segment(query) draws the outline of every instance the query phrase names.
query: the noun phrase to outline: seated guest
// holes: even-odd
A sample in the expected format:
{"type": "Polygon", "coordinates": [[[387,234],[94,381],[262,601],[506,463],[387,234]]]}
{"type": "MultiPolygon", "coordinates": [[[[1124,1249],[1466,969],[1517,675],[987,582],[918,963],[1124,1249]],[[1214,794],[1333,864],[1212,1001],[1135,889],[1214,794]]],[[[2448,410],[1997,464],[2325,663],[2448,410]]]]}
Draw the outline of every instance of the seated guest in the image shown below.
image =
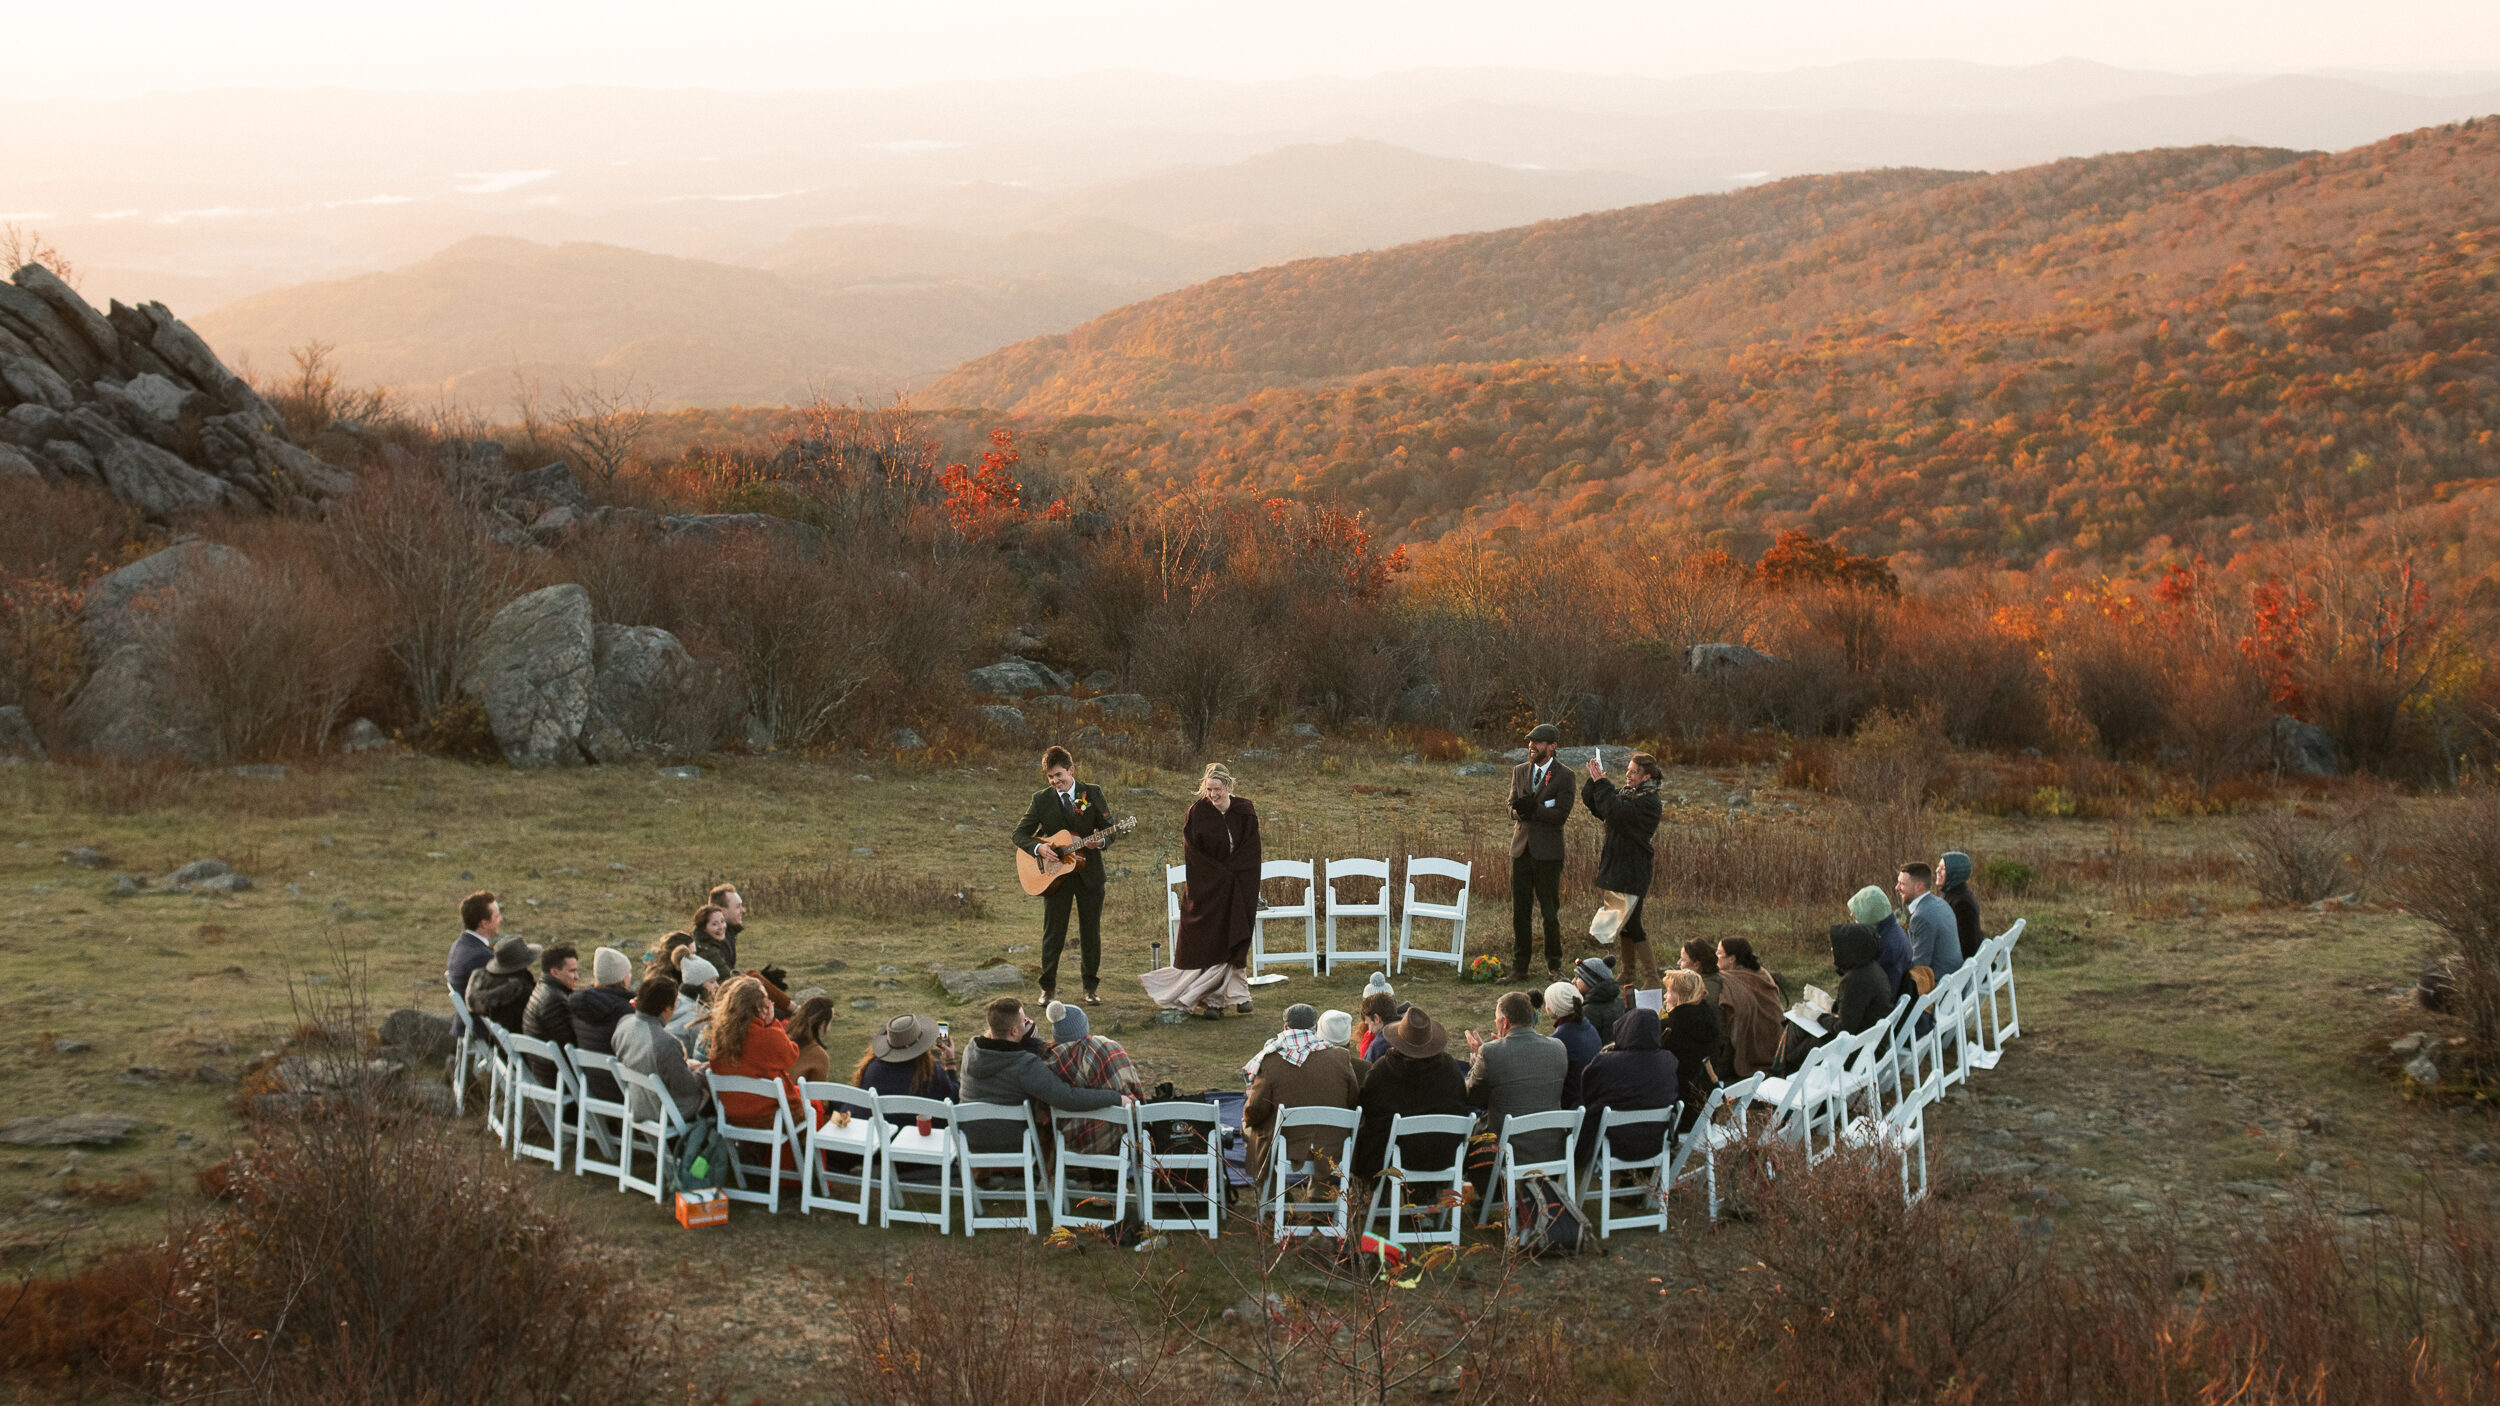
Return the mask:
{"type": "Polygon", "coordinates": [[[1927,966],[1938,980],[1959,971],[1965,960],[1962,954],[1957,921],[1951,907],[1933,891],[1934,871],[1928,864],[1915,861],[1901,866],[1896,879],[1896,892],[1903,902],[1904,926],[1908,934],[1912,966],[1927,966]]]}
{"type": "MultiPolygon", "coordinates": [[[[1271,1166],[1273,1130],[1279,1108],[1300,1107],[1355,1108],[1363,1080],[1350,1050],[1325,1043],[1317,1033],[1318,1012],[1313,1006],[1297,1002],[1285,1011],[1284,1026],[1245,1067],[1249,1083],[1241,1120],[1248,1141],[1246,1165],[1255,1179],[1271,1166]]],[[[1323,1128],[1318,1134],[1297,1133],[1285,1149],[1288,1160],[1297,1163],[1309,1160],[1318,1150],[1337,1155],[1323,1128]]]]}
{"type": "MultiPolygon", "coordinates": [[[[937,1021],[915,1015],[897,1015],[877,1031],[853,1074],[852,1084],[885,1096],[907,1096],[937,1100],[958,1099],[960,1090],[953,1068],[955,1053],[951,1041],[941,1035],[937,1021]]],[[[896,1126],[907,1126],[914,1120],[899,1114],[888,1117],[896,1126]]]]}
{"type": "Polygon", "coordinates": [[[1716,1013],[1708,1002],[1706,989],[1698,973],[1680,969],[1665,974],[1662,1002],[1666,1008],[1661,1046],[1676,1059],[1679,1081],[1679,1096],[1685,1107],[1680,1127],[1689,1128],[1699,1115],[1703,1103],[1717,1082],[1710,1060],[1723,1040],[1716,1013]]]}
{"type": "Polygon", "coordinates": [[[471,974],[465,996],[472,1015],[514,1032],[520,1031],[535,985],[530,968],[541,954],[541,948],[516,938],[505,938],[498,944],[490,961],[471,974]]]}
{"type": "MultiPolygon", "coordinates": [[[[1387,1026],[1379,1037],[1385,1052],[1363,1079],[1357,1106],[1361,1113],[1356,1145],[1354,1174],[1364,1178],[1376,1177],[1385,1163],[1390,1126],[1397,1115],[1467,1115],[1475,1112],[1467,1091],[1467,1067],[1446,1053],[1448,1030],[1411,1005],[1395,1023],[1387,1026]]],[[[1464,1140],[1455,1136],[1409,1139],[1405,1159],[1415,1167],[1446,1167],[1464,1140]]]]}
{"type": "MultiPolygon", "coordinates": [[[[678,995],[676,982],[666,976],[655,976],[645,981],[634,1000],[634,1015],[619,1022],[611,1038],[620,1068],[658,1080],[681,1117],[690,1120],[700,1115],[706,1103],[706,1087],[701,1079],[708,1066],[686,1058],[682,1045],[668,1033],[662,1019],[674,1008],[678,995]]],[[[639,1120],[655,1119],[660,1112],[643,1090],[632,1090],[627,1103],[630,1115],[639,1120]]]]}
{"type": "Polygon", "coordinates": [[[1748,939],[1733,936],[1718,944],[1722,975],[1725,979],[1722,1007],[1733,1064],[1732,1078],[1741,1079],[1775,1067],[1785,1007],[1775,978],[1764,970],[1748,939]]]}
{"type": "Polygon", "coordinates": [[[1726,1042],[1727,1021],[1724,1006],[1724,979],[1718,962],[1715,942],[1696,938],[1681,945],[1678,960],[1679,968],[1693,972],[1702,978],[1713,1016],[1720,1024],[1723,1044],[1712,1056],[1713,1069],[1722,1083],[1732,1077],[1733,1061],[1732,1050],[1726,1042]]]}
{"type": "Polygon", "coordinates": [[[680,963],[678,1003],[667,1020],[668,1029],[694,1056],[701,1057],[706,1053],[712,1009],[720,990],[719,971],[703,958],[687,954],[680,963]]]}
{"type": "Polygon", "coordinates": [[[697,910],[689,924],[694,954],[709,962],[717,971],[725,973],[736,972],[735,949],[727,934],[728,916],[726,910],[707,904],[697,910]]]}
{"type": "Polygon", "coordinates": [[[744,905],[743,898],[733,884],[723,883],[712,888],[707,895],[707,904],[722,911],[726,919],[721,938],[729,962],[721,970],[735,970],[739,946],[739,936],[743,929],[744,905]]]}
{"type": "Polygon", "coordinates": [[[464,899],[460,910],[463,930],[450,949],[445,976],[447,988],[460,995],[465,1004],[471,976],[492,959],[501,924],[501,914],[495,894],[480,890],[464,899]]]}
{"type": "MultiPolygon", "coordinates": [[[[632,973],[630,961],[617,949],[602,947],[595,950],[592,963],[592,985],[576,990],[570,998],[570,1021],[577,1048],[596,1054],[614,1056],[613,1033],[620,1020],[629,1018],[634,1008],[629,988],[632,973]]],[[[585,1075],[590,1096],[610,1103],[622,1097],[613,1077],[603,1070],[592,1070],[585,1075]]]]}
{"type": "Polygon", "coordinates": [[[1574,982],[1556,981],[1544,991],[1544,1011],[1553,1023],[1554,1038],[1563,1044],[1569,1057],[1561,1107],[1581,1107],[1581,1089],[1584,1072],[1603,1044],[1593,1024],[1585,1018],[1583,1000],[1574,982]]]}
{"type": "MultiPolygon", "coordinates": [[[[1077,1089],[1053,1072],[1031,1042],[1035,1026],[1016,997],[1000,997],[988,1007],[985,1031],[964,1055],[961,1101],[1012,1104],[1040,1104],[1053,1109],[1085,1111],[1107,1108],[1134,1100],[1110,1089],[1077,1089]]],[[[1013,1153],[1018,1147],[1017,1135],[999,1123],[975,1123],[964,1128],[964,1138],[974,1153],[1013,1153]]]]}
{"type": "Polygon", "coordinates": [[[1850,919],[1874,930],[1878,940],[1877,961],[1896,995],[1915,992],[1909,973],[1912,964],[1909,938],[1894,914],[1890,900],[1879,887],[1869,885],[1858,891],[1849,901],[1847,908],[1850,919]]]}
{"type": "Polygon", "coordinates": [[[798,1082],[821,1082],[830,1080],[829,1054],[822,1039],[834,1011],[830,998],[821,995],[811,997],[799,1004],[787,1027],[788,1036],[798,1051],[798,1060],[791,1073],[792,1079],[798,1082]]]}
{"type": "Polygon", "coordinates": [[[1331,1046],[1346,1048],[1351,1052],[1354,1040],[1354,1019],[1349,1013],[1335,1009],[1327,1009],[1320,1013],[1315,1029],[1320,1039],[1331,1046]]]}
{"type": "Polygon", "coordinates": [[[1591,956],[1580,960],[1573,969],[1573,984],[1583,997],[1582,1008],[1584,1016],[1600,1036],[1601,1044],[1613,1040],[1616,1025],[1625,1009],[1621,986],[1617,979],[1610,959],[1591,956]]]}
{"type": "MultiPolygon", "coordinates": [[[[1479,1131],[1495,1139],[1510,1115],[1559,1111],[1569,1066],[1569,1053],[1559,1041],[1535,1031],[1535,1010],[1524,993],[1505,994],[1496,1004],[1494,1038],[1487,1040],[1471,1029],[1464,1034],[1472,1055],[1466,1081],[1468,1101],[1483,1110],[1479,1131]]],[[[1532,1134],[1513,1148],[1520,1160],[1535,1161],[1559,1157],[1563,1144],[1560,1134],[1532,1134]]],[[[1482,1163],[1479,1189],[1490,1182],[1491,1162],[1482,1163]]]]}
{"type": "Polygon", "coordinates": [[[711,1071],[719,1075],[776,1081],[784,1087],[777,1099],[746,1091],[721,1094],[721,1108],[730,1122],[743,1127],[767,1128],[775,1122],[777,1102],[785,1107],[798,1108],[798,1092],[790,1077],[798,1061],[798,1049],[781,1026],[772,1019],[769,998],[760,980],[743,976],[726,983],[713,1008],[708,1043],[711,1071]]]}
{"type": "Polygon", "coordinates": [[[1829,930],[1835,969],[1841,977],[1837,1000],[1841,1033],[1862,1033],[1887,1017],[1898,999],[1878,959],[1879,941],[1874,930],[1861,923],[1835,924],[1829,930]]]}
{"type": "Polygon", "coordinates": [[[1938,867],[1941,884],[1938,892],[1954,914],[1962,956],[1966,962],[1977,955],[1985,936],[1976,899],[1969,887],[1973,866],[1972,858],[1964,852],[1950,851],[1942,855],[1938,867]]]}
{"type": "MultiPolygon", "coordinates": [[[[1644,1008],[1628,1011],[1618,1025],[1615,1043],[1592,1059],[1582,1077],[1582,1104],[1584,1114],[1578,1160],[1584,1167],[1596,1159],[1598,1131],[1607,1109],[1646,1110],[1665,1108],[1680,1102],[1682,1089],[1677,1058],[1662,1047],[1662,1026],[1658,1015],[1644,1008]]],[[[1638,1125],[1613,1131],[1608,1138],[1617,1159],[1633,1160],[1655,1156],[1663,1145],[1664,1129],[1657,1125],[1638,1125]]]]}
{"type": "MultiPolygon", "coordinates": [[[[548,945],[540,955],[541,976],[525,1008],[520,1033],[560,1047],[571,1047],[575,1042],[570,1002],[580,974],[577,948],[567,944],[548,945]]],[[[554,1083],[555,1072],[550,1062],[533,1056],[529,1061],[534,1077],[542,1083],[554,1083]]]]}
{"type": "MultiPolygon", "coordinates": [[[[1144,1086],[1123,1046],[1108,1037],[1093,1034],[1082,1006],[1053,1001],[1044,1010],[1050,1024],[1052,1041],[1046,1060],[1051,1071],[1073,1088],[1108,1090],[1134,1098],[1143,1094],[1144,1086]]],[[[1107,1123],[1092,1122],[1072,1126],[1067,1133],[1071,1150],[1088,1156],[1116,1152],[1120,1138],[1119,1129],[1107,1123]]]]}
{"type": "Polygon", "coordinates": [[[1381,1060],[1389,1050],[1384,1030],[1402,1018],[1395,995],[1384,987],[1367,991],[1362,1000],[1359,1010],[1358,1054],[1366,1063],[1381,1060]]]}

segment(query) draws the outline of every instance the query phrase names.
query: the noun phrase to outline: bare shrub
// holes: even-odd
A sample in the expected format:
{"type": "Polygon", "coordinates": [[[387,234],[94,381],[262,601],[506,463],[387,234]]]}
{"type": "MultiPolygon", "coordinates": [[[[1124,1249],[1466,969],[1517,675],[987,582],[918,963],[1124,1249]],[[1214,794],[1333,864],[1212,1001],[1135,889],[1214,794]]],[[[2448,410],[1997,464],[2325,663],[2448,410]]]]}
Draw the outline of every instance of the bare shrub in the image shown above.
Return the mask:
{"type": "Polygon", "coordinates": [[[1246,637],[1224,606],[1221,595],[1211,589],[1193,596],[1187,604],[1165,610],[1140,632],[1140,655],[1135,669],[1151,693],[1170,706],[1192,749],[1204,749],[1220,723],[1232,720],[1257,696],[1267,672],[1257,636],[1246,637]]]}
{"type": "Polygon", "coordinates": [[[2481,792],[2456,801],[2438,803],[2409,829],[2406,862],[2395,871],[2390,887],[2399,901],[2441,930],[2453,948],[2458,997],[2470,1023],[2477,1069],[2484,1078],[2500,1078],[2500,794],[2481,792]]]}
{"type": "Polygon", "coordinates": [[[75,289],[83,282],[79,271],[68,257],[38,231],[14,222],[0,224],[0,277],[4,277],[29,264],[40,264],[75,289]]]}
{"type": "Polygon", "coordinates": [[[352,698],[365,687],[375,651],[359,610],[360,594],[314,561],[257,559],[204,572],[194,588],[177,594],[147,623],[159,634],[166,681],[184,716],[195,718],[214,758],[236,760],[318,752],[325,746],[352,698]]]}
{"type": "Polygon", "coordinates": [[[1916,717],[1880,709],[1861,726],[1849,743],[1838,751],[1834,767],[1834,790],[1863,806],[1886,807],[1900,805],[1923,808],[1951,775],[1945,744],[1927,715],[1916,717]]]}
{"type": "Polygon", "coordinates": [[[276,409],[290,438],[307,443],[341,420],[363,423],[393,423],[405,417],[387,389],[378,387],[354,389],[342,385],[334,360],[335,345],[316,339],[290,349],[291,373],[273,382],[256,382],[256,386],[276,409]]]}
{"type": "Polygon", "coordinates": [[[2242,835],[2249,848],[2243,855],[2243,868],[2253,889],[2271,902],[2307,904],[2355,889],[2381,871],[2386,842],[2385,823],[2388,808],[2384,798],[2368,793],[2355,793],[2331,815],[2304,808],[2253,811],[2242,821],[2242,835]]]}
{"type": "Polygon", "coordinates": [[[686,623],[735,667],[748,713],[762,723],[780,745],[805,747],[830,743],[851,722],[849,711],[876,680],[880,663],[878,622],[860,606],[860,565],[813,559],[795,545],[750,534],[712,548],[683,579],[682,607],[686,623]]]}
{"type": "Polygon", "coordinates": [[[2209,794],[2223,782],[2264,765],[2271,742],[2275,711],[2264,672],[2243,652],[2218,643],[2173,649],[2164,732],[2171,746],[2178,748],[2200,788],[2209,794]]]}
{"type": "Polygon", "coordinates": [[[427,465],[369,472],[356,493],[331,506],[329,519],[338,551],[354,577],[373,592],[383,648],[395,666],[409,707],[420,724],[438,717],[457,697],[461,674],[473,646],[494,614],[520,593],[528,578],[519,554],[491,539],[484,526],[482,490],[427,465]]]}
{"type": "Polygon", "coordinates": [[[617,382],[605,385],[596,376],[583,385],[560,382],[554,413],[554,428],[581,467],[603,495],[609,492],[650,432],[655,391],[630,375],[617,382]]]}
{"type": "Polygon", "coordinates": [[[1083,1406],[1087,1403],[1142,1401],[1144,1382],[1123,1377],[1112,1365],[1124,1346],[1150,1363],[1160,1354],[1134,1349],[1134,1330],[1124,1314],[1101,1312],[1098,1300],[1065,1294],[1044,1276],[1038,1247],[1023,1241],[979,1253],[931,1248],[916,1249],[838,1296],[835,1312],[848,1331],[853,1359],[843,1375],[846,1399],[899,1406],[993,1406],[1005,1400],[1036,1406],[1083,1406]],[[982,1286],[977,1294],[963,1291],[972,1282],[982,1286]]]}

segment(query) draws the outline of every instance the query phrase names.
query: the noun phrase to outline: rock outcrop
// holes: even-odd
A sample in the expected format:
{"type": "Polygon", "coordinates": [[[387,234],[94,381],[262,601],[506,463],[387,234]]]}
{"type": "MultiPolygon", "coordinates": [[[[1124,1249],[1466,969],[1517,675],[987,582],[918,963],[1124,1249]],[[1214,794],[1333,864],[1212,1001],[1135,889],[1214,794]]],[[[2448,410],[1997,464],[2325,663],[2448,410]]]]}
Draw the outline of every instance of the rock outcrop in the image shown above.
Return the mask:
{"type": "Polygon", "coordinates": [[[1747,646],[1725,643],[1705,643],[1690,646],[1687,653],[1689,673],[1699,674],[1727,672],[1778,663],[1778,658],[1747,646]]]}
{"type": "Polygon", "coordinates": [[[582,731],[582,750],[595,762],[617,764],[660,754],[705,751],[716,738],[721,681],[689,654],[673,633],[659,627],[600,624],[594,628],[594,672],[591,709],[582,731]]]}
{"type": "Polygon", "coordinates": [[[2283,714],[2274,719],[2274,741],[2277,758],[2284,771],[2296,775],[2320,777],[2333,777],[2342,774],[2337,745],[2333,736],[2325,730],[2291,715],[2283,714]]]}
{"type": "Polygon", "coordinates": [[[74,479],[98,484],[158,522],[212,507],[271,508],[323,500],[350,490],[354,480],[289,440],[274,409],[159,302],[98,312],[49,269],[30,263],[0,285],[0,478],[74,479]]]}
{"type": "Polygon", "coordinates": [[[236,549],[195,540],[169,547],[102,577],[88,589],[78,622],[85,653],[96,665],[60,719],[62,737],[71,749],[130,760],[205,760],[207,744],[201,721],[165,684],[164,642],[147,626],[208,573],[249,566],[249,559],[236,549]]]}
{"type": "Polygon", "coordinates": [[[718,739],[724,722],[721,681],[664,628],[596,623],[585,588],[569,583],[531,592],[505,606],[487,625],[462,686],[481,706],[500,749],[515,768],[626,762],[658,754],[707,751],[718,739]]]}

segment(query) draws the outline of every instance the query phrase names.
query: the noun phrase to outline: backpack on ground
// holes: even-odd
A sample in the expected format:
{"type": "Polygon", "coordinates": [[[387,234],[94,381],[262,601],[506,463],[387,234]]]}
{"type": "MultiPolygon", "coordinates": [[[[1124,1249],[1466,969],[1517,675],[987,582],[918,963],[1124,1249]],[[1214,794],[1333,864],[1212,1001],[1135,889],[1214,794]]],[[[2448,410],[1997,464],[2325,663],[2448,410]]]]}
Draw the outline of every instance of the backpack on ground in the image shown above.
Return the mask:
{"type": "Polygon", "coordinates": [[[725,1185],[729,1152],[712,1119],[707,1116],[688,1124],[679,1138],[666,1170],[666,1183],[671,1191],[693,1191],[720,1187],[725,1185]]]}
{"type": "Polygon", "coordinates": [[[1531,1256],[1578,1253],[1595,1247],[1595,1236],[1583,1210],[1548,1177],[1540,1174],[1521,1178],[1506,1218],[1510,1248],[1531,1256]]]}

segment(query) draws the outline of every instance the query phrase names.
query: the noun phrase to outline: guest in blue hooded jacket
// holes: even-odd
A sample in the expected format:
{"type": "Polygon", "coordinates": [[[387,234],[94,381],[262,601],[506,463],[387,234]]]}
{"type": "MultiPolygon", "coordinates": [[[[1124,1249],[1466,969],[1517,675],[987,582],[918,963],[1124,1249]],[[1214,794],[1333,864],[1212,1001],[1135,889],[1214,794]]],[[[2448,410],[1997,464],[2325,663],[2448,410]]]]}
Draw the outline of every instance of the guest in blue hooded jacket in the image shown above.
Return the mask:
{"type": "MultiPolygon", "coordinates": [[[[1662,1047],[1660,1018],[1655,1011],[1637,1008],[1626,1012],[1617,1024],[1614,1046],[1595,1055],[1582,1075],[1581,1089],[1584,1118],[1579,1144],[1581,1163],[1591,1163],[1596,1155],[1599,1128],[1607,1109],[1641,1110],[1666,1108],[1679,1102],[1680,1070],[1676,1056],[1662,1047]]],[[[1664,1125],[1648,1124],[1619,1129],[1608,1136],[1617,1158],[1632,1159],[1655,1156],[1663,1146],[1664,1125]]]]}

